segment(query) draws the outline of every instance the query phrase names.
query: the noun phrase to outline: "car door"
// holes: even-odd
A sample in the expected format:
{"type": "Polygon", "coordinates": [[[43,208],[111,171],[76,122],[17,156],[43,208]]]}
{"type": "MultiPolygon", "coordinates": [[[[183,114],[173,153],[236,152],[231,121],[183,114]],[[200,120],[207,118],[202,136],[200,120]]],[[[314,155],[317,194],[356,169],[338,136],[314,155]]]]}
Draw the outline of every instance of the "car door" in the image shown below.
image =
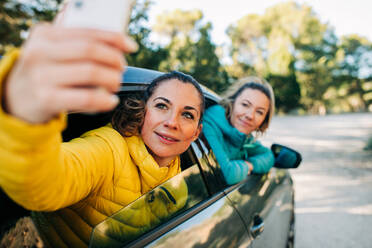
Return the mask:
{"type": "Polygon", "coordinates": [[[95,227],[92,233],[90,247],[169,247],[177,243],[177,247],[247,247],[248,235],[243,221],[223,191],[215,187],[219,184],[209,164],[208,157],[200,147],[197,140],[181,157],[182,172],[154,189],[124,208],[95,227]],[[172,203],[185,201],[183,206],[167,215],[162,214],[159,209],[172,209],[172,203]],[[182,185],[187,185],[187,194],[184,190],[182,185]],[[156,218],[147,217],[154,214],[156,218]],[[161,203],[156,205],[155,202],[161,203]]]}
{"type": "Polygon", "coordinates": [[[257,248],[272,247],[286,247],[287,240],[293,212],[293,195],[292,182],[286,170],[280,169],[272,168],[269,173],[260,175],[250,175],[243,181],[236,185],[231,186],[225,190],[227,195],[242,217],[247,227],[248,232],[251,239],[251,247],[257,248]]]}
{"type": "Polygon", "coordinates": [[[206,147],[203,139],[199,139],[192,144],[192,151],[197,159],[201,169],[201,174],[206,183],[206,187],[210,194],[209,199],[195,208],[194,213],[190,211],[191,218],[184,221],[178,226],[161,237],[149,244],[148,247],[169,247],[177,243],[177,247],[193,247],[197,248],[210,247],[248,247],[250,241],[247,232],[246,228],[241,218],[235,208],[225,194],[223,190],[223,186],[220,175],[220,171],[213,155],[206,147]]]}
{"type": "MultiPolygon", "coordinates": [[[[237,210],[239,214],[243,219],[246,226],[249,238],[249,243],[251,247],[286,247],[289,228],[293,212],[293,184],[288,172],[283,169],[272,168],[268,174],[254,174],[249,176],[241,182],[235,185],[227,186],[224,181],[220,183],[226,196],[237,210]]],[[[210,167],[214,169],[217,178],[222,178],[223,181],[222,173],[219,166],[216,161],[213,152],[202,134],[199,142],[204,152],[209,156],[210,167]]]]}

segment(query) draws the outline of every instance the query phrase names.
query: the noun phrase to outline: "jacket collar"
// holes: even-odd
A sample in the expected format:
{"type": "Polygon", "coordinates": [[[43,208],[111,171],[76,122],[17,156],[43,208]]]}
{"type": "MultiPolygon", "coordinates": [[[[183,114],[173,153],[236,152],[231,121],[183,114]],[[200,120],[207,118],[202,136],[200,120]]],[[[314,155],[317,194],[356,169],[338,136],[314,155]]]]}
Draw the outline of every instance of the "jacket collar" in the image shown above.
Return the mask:
{"type": "Polygon", "coordinates": [[[141,137],[135,136],[125,137],[128,147],[131,158],[138,168],[141,179],[142,185],[142,193],[144,193],[159,185],[180,172],[180,160],[179,155],[172,161],[168,167],[160,167],[148,151],[141,137]]]}

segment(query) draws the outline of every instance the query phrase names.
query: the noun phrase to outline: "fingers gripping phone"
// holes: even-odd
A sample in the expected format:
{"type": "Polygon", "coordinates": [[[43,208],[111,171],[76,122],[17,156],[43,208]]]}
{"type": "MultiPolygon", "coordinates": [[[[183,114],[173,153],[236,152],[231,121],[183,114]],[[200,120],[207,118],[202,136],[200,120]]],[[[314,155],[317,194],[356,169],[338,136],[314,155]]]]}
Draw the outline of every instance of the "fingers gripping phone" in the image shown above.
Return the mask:
{"type": "MultiPolygon", "coordinates": [[[[65,27],[86,28],[100,29],[103,30],[123,33],[127,33],[128,25],[130,18],[132,8],[136,0],[66,0],[66,4],[63,8],[57,21],[55,22],[65,27]]],[[[88,115],[94,115],[98,112],[81,110],[82,111],[73,111],[76,113],[82,113],[88,115]]]]}
{"type": "Polygon", "coordinates": [[[62,24],[66,27],[77,27],[101,29],[109,31],[122,32],[127,32],[127,28],[130,18],[131,10],[135,0],[72,0],[67,3],[65,12],[63,15],[62,24]]]}

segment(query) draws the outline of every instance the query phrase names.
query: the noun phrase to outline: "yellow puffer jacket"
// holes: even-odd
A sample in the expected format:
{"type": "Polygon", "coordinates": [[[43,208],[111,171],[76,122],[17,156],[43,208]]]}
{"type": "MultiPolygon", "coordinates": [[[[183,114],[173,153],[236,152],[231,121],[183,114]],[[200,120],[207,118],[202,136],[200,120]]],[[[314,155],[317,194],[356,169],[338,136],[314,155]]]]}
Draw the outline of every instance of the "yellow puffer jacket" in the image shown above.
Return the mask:
{"type": "MultiPolygon", "coordinates": [[[[66,143],[62,143],[61,132],[66,125],[65,114],[45,124],[37,125],[28,124],[3,112],[0,107],[0,187],[15,201],[26,208],[31,210],[44,212],[36,212],[34,216],[41,234],[51,247],[87,247],[93,227],[137,198],[180,172],[180,162],[178,157],[167,167],[159,167],[153,158],[148,152],[141,138],[134,136],[124,139],[119,133],[109,126],[104,127],[88,132],[81,137],[66,143]]],[[[6,55],[0,63],[0,93],[2,83],[17,57],[19,52],[15,50],[6,55]]]]}

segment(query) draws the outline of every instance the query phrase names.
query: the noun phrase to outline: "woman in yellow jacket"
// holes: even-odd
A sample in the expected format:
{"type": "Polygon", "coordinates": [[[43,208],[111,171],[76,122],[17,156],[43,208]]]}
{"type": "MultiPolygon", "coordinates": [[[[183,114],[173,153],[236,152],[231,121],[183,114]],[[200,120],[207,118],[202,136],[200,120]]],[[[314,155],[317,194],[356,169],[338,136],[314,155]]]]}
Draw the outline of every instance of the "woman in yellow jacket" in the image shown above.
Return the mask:
{"type": "MultiPolygon", "coordinates": [[[[5,55],[0,65],[0,91],[1,97],[0,120],[0,186],[14,201],[26,208],[34,211],[33,216],[39,231],[47,246],[56,247],[87,247],[92,229],[105,219],[142,195],[180,172],[180,156],[199,135],[204,107],[204,98],[198,83],[190,76],[176,72],[163,75],[153,81],[146,91],[142,99],[126,99],[117,107],[111,125],[87,132],[82,136],[66,143],[61,142],[61,132],[66,124],[64,113],[71,111],[101,111],[113,108],[118,102],[115,92],[119,89],[122,70],[125,63],[122,53],[135,50],[136,45],[124,35],[106,31],[82,29],[71,29],[43,24],[36,27],[21,50],[14,50],[5,55]]],[[[186,203],[184,199],[175,204],[180,208],[186,203]]],[[[180,186],[176,191],[185,192],[185,186],[180,186]]]]}

